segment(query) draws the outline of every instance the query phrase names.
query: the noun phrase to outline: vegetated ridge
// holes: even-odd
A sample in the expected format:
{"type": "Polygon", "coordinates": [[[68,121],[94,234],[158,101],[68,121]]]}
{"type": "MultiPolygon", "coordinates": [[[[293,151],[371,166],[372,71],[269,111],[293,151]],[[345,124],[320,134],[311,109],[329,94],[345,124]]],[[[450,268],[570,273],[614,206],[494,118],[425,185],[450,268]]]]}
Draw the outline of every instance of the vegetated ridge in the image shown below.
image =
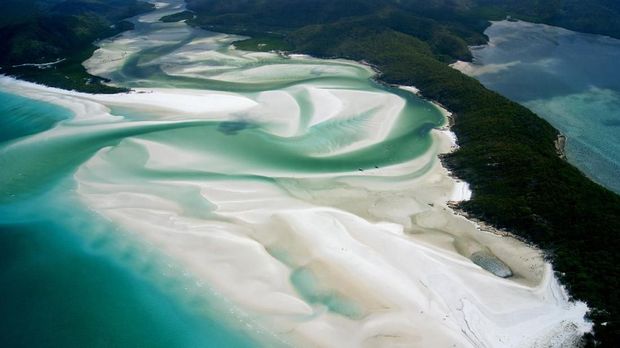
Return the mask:
{"type": "Polygon", "coordinates": [[[121,20],[152,9],[152,5],[138,0],[3,0],[0,4],[0,73],[43,84],[54,87],[93,93],[113,93],[125,91],[125,89],[111,87],[103,84],[104,80],[87,73],[82,63],[92,55],[96,47],[93,43],[97,40],[112,36],[132,28],[132,24],[121,20]]]}

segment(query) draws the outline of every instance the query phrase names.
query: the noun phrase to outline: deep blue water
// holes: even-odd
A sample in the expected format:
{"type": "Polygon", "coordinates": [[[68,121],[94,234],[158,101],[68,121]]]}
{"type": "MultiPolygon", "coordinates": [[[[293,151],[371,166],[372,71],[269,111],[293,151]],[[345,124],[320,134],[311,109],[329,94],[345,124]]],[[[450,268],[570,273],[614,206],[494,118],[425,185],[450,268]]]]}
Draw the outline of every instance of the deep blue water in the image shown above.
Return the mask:
{"type": "Polygon", "coordinates": [[[548,121],[568,137],[567,150],[568,160],[593,179],[614,191],[620,193],[620,110],[620,40],[597,35],[578,33],[559,28],[523,22],[495,22],[485,33],[490,39],[490,44],[473,49],[474,58],[473,75],[486,86],[526,106],[548,121]]]}

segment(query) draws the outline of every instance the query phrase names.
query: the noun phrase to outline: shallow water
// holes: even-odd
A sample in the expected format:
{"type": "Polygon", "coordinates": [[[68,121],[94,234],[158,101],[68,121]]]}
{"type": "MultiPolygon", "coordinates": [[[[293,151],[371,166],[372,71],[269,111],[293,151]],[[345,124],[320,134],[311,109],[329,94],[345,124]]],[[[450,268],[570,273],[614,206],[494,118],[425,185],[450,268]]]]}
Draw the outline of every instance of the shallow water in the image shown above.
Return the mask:
{"type": "MultiPolygon", "coordinates": [[[[221,307],[216,296],[202,296],[207,290],[197,286],[151,248],[125,235],[121,237],[118,227],[86,210],[75,198],[73,181],[67,179],[74,169],[70,167],[63,169],[64,174],[52,177],[36,192],[23,199],[5,189],[0,207],[0,310],[4,316],[0,334],[4,346],[19,347],[255,347],[257,342],[241,329],[236,328],[240,322],[235,316],[225,320],[216,308],[221,307]]],[[[72,113],[53,104],[35,101],[10,94],[1,94],[0,114],[14,122],[12,115],[19,115],[21,127],[29,134],[42,131],[40,118],[46,121],[68,119],[72,113]]],[[[12,166],[3,159],[3,172],[22,177],[22,173],[11,172],[12,166]]]]}
{"type": "Polygon", "coordinates": [[[489,45],[473,48],[474,64],[462,65],[463,71],[474,76],[490,89],[497,91],[526,106],[548,121],[568,137],[566,150],[568,159],[590,177],[614,191],[620,193],[620,181],[616,175],[620,170],[620,72],[616,63],[620,60],[620,40],[602,36],[573,32],[560,28],[531,23],[502,21],[493,23],[484,33],[490,38],[489,45]]]}
{"type": "Polygon", "coordinates": [[[44,131],[52,127],[56,122],[72,117],[69,111],[54,105],[31,100],[12,94],[0,92],[0,105],[2,105],[2,116],[0,119],[0,143],[28,135],[44,131]]]}
{"type": "Polygon", "coordinates": [[[338,347],[382,346],[416,342],[428,346],[494,346],[503,341],[512,346],[547,346],[551,336],[558,344],[568,343],[589,327],[583,320],[586,305],[571,303],[536,250],[514,240],[478,231],[474,224],[452,213],[445,201],[464,192],[440,164],[436,155],[451,150],[450,138],[435,129],[446,122],[439,108],[408,91],[376,84],[371,68],[351,61],[239,51],[230,44],[242,37],[193,29],[182,23],[159,23],[158,18],[184,9],[183,0],[158,1],[159,10],[133,19],[136,29],[99,43],[101,48],[85,64],[89,71],[136,91],[117,95],[86,95],[0,78],[0,96],[8,101],[0,112],[13,130],[0,146],[0,216],[3,253],[1,307],[15,318],[1,335],[26,346],[205,347],[315,346],[338,347]],[[516,274],[510,279],[501,279],[474,264],[469,258],[480,249],[506,263],[516,274]],[[532,337],[519,335],[526,326],[532,337]]]}
{"type": "MultiPolygon", "coordinates": [[[[112,113],[136,122],[136,126],[118,127],[114,119],[81,123],[72,119],[75,112],[52,103],[21,97],[9,86],[0,95],[2,174],[0,217],[2,255],[0,289],[0,307],[7,319],[0,332],[3,343],[10,346],[67,347],[99,346],[104,347],[250,347],[273,341],[253,332],[251,336],[239,316],[225,314],[230,308],[189,278],[177,275],[185,272],[161,261],[161,255],[114,224],[85,209],[76,195],[73,175],[80,165],[102,148],[117,145],[118,163],[104,174],[119,180],[235,177],[234,173],[220,174],[218,169],[188,168],[185,172],[159,172],[130,167],[148,160],[143,151],[120,145],[125,138],[135,136],[208,153],[215,152],[241,166],[234,171],[243,178],[251,167],[322,173],[353,170],[396,163],[423,153],[430,145],[429,129],[444,123],[437,109],[417,98],[401,92],[409,101],[407,108],[419,115],[414,121],[400,120],[406,130],[392,136],[392,142],[366,147],[345,156],[314,157],[305,155],[309,148],[319,154],[349,143],[353,137],[363,138],[363,126],[370,116],[366,115],[316,127],[295,137],[274,136],[242,114],[230,121],[199,120],[179,125],[141,125],[137,123],[152,118],[142,108],[111,106],[112,113]],[[409,151],[397,151],[396,144],[407,144],[409,151]],[[161,269],[168,269],[162,277],[161,269]]],[[[299,61],[300,70],[258,83],[236,82],[169,76],[159,69],[162,63],[149,65],[153,59],[165,59],[167,54],[194,40],[219,36],[224,43],[215,42],[210,46],[226,53],[228,43],[237,38],[196,30],[180,25],[182,33],[168,35],[175,42],[182,36],[181,42],[138,51],[112,76],[115,83],[127,86],[172,87],[232,91],[255,98],[258,92],[290,87],[297,102],[304,107],[299,125],[301,131],[311,120],[313,104],[306,90],[294,90],[299,84],[309,82],[331,86],[383,93],[384,88],[370,81],[371,72],[363,67],[344,62],[299,61]]],[[[285,70],[293,61],[272,55],[255,59],[230,55],[235,72],[261,65],[285,70]]],[[[162,185],[157,188],[162,196],[178,197],[187,203],[186,213],[204,217],[212,207],[190,192],[173,192],[162,185]]],[[[150,35],[160,23],[139,23],[134,35],[150,35]]],[[[331,296],[329,306],[339,306],[331,296]]]]}

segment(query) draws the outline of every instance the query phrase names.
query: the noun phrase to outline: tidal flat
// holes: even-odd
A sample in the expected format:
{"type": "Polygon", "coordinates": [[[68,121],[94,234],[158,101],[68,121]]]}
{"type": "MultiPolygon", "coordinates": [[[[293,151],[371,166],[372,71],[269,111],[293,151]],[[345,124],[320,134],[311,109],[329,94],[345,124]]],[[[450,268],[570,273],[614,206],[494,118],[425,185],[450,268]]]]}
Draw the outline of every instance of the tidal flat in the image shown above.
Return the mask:
{"type": "MultiPolygon", "coordinates": [[[[163,296],[175,314],[151,312],[145,316],[154,320],[165,318],[182,328],[156,331],[169,346],[187,346],[187,342],[208,346],[282,346],[369,347],[414,344],[421,346],[499,346],[558,347],[576,342],[591,326],[585,320],[586,304],[571,301],[538,250],[513,238],[487,233],[449,208],[448,201],[467,199],[471,193],[442,166],[437,155],[451,151],[457,143],[444,129],[447,112],[410,91],[373,82],[374,70],[352,61],[241,51],[232,44],[243,37],[200,30],[181,23],[160,23],[159,18],[184,10],[183,1],[158,1],[154,12],[133,18],[135,29],[98,43],[101,48],[84,64],[91,73],[134,91],[125,94],[95,95],[64,91],[2,77],[0,91],[70,110],[71,116],[33,133],[0,144],[2,224],[22,231],[41,230],[39,221],[68,221],[77,214],[80,224],[69,224],[60,233],[74,237],[81,252],[99,254],[145,288],[134,296],[163,296]],[[481,251],[498,258],[514,273],[510,278],[500,278],[472,262],[481,251]],[[187,331],[193,341],[174,341],[187,331]],[[30,214],[15,214],[27,204],[30,214]]],[[[99,304],[93,300],[85,308],[97,314],[99,304]]],[[[117,331],[103,330],[102,336],[118,337],[117,331]]],[[[105,321],[126,314],[115,310],[105,321]]],[[[56,270],[67,278],[66,266],[56,270]]],[[[103,283],[124,284],[114,279],[103,283]]]]}

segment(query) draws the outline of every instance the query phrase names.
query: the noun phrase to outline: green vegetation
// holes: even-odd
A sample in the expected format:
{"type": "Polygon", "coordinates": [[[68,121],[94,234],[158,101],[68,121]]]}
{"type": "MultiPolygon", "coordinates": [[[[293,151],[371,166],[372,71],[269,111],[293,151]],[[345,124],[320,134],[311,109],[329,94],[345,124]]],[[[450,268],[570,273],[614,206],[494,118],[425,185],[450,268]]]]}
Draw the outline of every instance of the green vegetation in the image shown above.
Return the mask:
{"type": "MultiPolygon", "coordinates": [[[[588,344],[615,348],[620,340],[620,293],[617,289],[620,282],[619,253],[620,197],[592,182],[566,162],[558,158],[553,143],[557,136],[557,130],[525,108],[485,88],[478,82],[448,67],[446,63],[458,59],[466,60],[471,58],[468,46],[486,42],[483,33],[490,19],[501,19],[507,16],[562,26],[581,31],[620,37],[620,3],[612,0],[328,0],[187,0],[190,10],[162,18],[165,22],[184,20],[209,29],[245,35],[252,38],[235,43],[241,49],[294,51],[324,57],[342,57],[371,62],[382,71],[381,80],[387,83],[411,85],[421,88],[426,97],[439,101],[456,114],[455,130],[461,145],[460,150],[445,157],[444,161],[454,173],[470,183],[474,192],[474,198],[460,207],[473,216],[507,229],[545,249],[573,297],[589,302],[595,327],[596,342],[588,337],[588,344]]],[[[128,29],[132,24],[120,20],[149,9],[150,5],[137,0],[3,0],[0,5],[0,72],[52,86],[95,93],[112,93],[124,90],[105,86],[102,79],[89,75],[80,64],[94,52],[93,42],[128,29]],[[15,65],[52,62],[60,59],[64,61],[44,69],[15,65]]]]}
{"type": "Polygon", "coordinates": [[[103,85],[103,79],[88,74],[81,64],[90,57],[96,48],[93,44],[94,41],[115,35],[132,27],[131,23],[120,20],[150,9],[151,5],[135,0],[63,0],[57,1],[9,0],[0,6],[0,72],[26,80],[51,86],[93,93],[118,93],[126,90],[103,85]],[[33,64],[60,61],[58,64],[41,67],[23,64],[33,64]]]}
{"type": "Polygon", "coordinates": [[[124,88],[111,87],[105,84],[106,80],[102,78],[88,74],[81,63],[89,58],[97,47],[91,44],[85,47],[81,51],[71,54],[67,59],[47,68],[39,68],[35,66],[8,67],[0,71],[5,74],[29,81],[55,87],[89,93],[117,93],[129,91],[124,88]]]}
{"type": "Polygon", "coordinates": [[[450,68],[445,62],[470,58],[467,45],[484,42],[482,31],[487,25],[482,14],[504,15],[509,8],[529,1],[502,2],[500,7],[480,7],[487,3],[494,4],[500,1],[434,1],[306,0],[188,0],[189,7],[199,16],[191,23],[213,30],[249,35],[256,38],[238,43],[241,48],[254,49],[267,37],[276,37],[269,43],[271,49],[288,50],[323,57],[341,57],[366,61],[377,66],[382,73],[380,80],[392,84],[413,85],[421,89],[426,97],[436,100],[455,113],[455,131],[462,147],[457,151],[444,157],[444,162],[456,175],[470,183],[474,193],[472,200],[461,204],[461,208],[469,214],[500,227],[508,229],[543,248],[573,297],[586,301],[592,308],[591,317],[595,325],[595,337],[588,335],[585,339],[588,346],[617,347],[620,340],[620,293],[617,289],[620,282],[620,237],[620,197],[591,181],[574,167],[558,157],[554,144],[558,134],[553,127],[524,107],[486,89],[477,81],[450,68]]]}
{"type": "Polygon", "coordinates": [[[513,17],[533,22],[538,22],[563,27],[582,32],[608,35],[613,37],[620,38],[620,2],[613,0],[549,0],[545,1],[535,0],[477,0],[478,6],[472,10],[488,15],[494,19],[502,19],[509,15],[513,17]]]}
{"type": "Polygon", "coordinates": [[[293,46],[288,43],[283,37],[279,36],[272,35],[266,34],[255,36],[248,39],[235,42],[234,45],[239,49],[249,51],[269,52],[272,51],[288,51],[293,49],[293,46]]]}
{"type": "Polygon", "coordinates": [[[191,11],[184,11],[170,15],[165,16],[160,19],[161,22],[169,23],[172,22],[179,22],[185,20],[190,20],[194,18],[195,16],[193,12],[191,11]]]}

